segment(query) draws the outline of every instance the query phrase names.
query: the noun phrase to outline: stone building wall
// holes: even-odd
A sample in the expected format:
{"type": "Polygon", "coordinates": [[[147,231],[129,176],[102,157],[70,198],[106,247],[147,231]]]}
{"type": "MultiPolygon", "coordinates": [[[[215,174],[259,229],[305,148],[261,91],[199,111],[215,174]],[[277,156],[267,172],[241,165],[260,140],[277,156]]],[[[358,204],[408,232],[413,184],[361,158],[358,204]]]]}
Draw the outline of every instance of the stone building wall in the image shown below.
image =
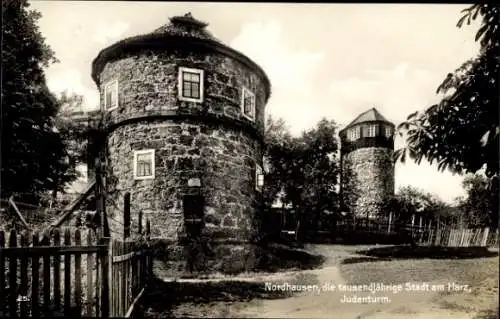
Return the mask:
{"type": "Polygon", "coordinates": [[[146,50],[140,54],[123,58],[106,64],[99,78],[102,109],[104,101],[104,85],[113,80],[118,80],[119,107],[106,113],[106,120],[109,125],[140,116],[182,114],[207,114],[244,122],[253,127],[262,134],[264,130],[264,110],[266,102],[266,89],[264,81],[258,74],[232,58],[216,53],[195,53],[182,50],[167,52],[146,50]],[[182,101],[178,99],[178,67],[195,68],[205,70],[204,101],[200,103],[182,101]],[[255,122],[250,121],[241,114],[241,95],[242,85],[255,94],[256,116],[255,122]]]}
{"type": "Polygon", "coordinates": [[[264,129],[264,109],[268,97],[265,79],[259,74],[236,60],[217,53],[194,53],[185,51],[159,52],[148,50],[133,56],[123,56],[119,59],[107,63],[99,76],[102,110],[104,101],[104,87],[109,81],[118,80],[118,108],[105,112],[105,123],[109,130],[107,138],[107,170],[105,178],[107,193],[106,207],[113,236],[120,236],[123,232],[123,199],[126,192],[131,193],[131,213],[132,231],[137,229],[138,212],[142,210],[145,218],[151,219],[152,237],[162,238],[168,245],[165,259],[174,263],[172,267],[185,268],[188,262],[189,247],[179,241],[184,229],[182,199],[189,177],[199,177],[201,181],[200,193],[205,198],[203,237],[207,239],[208,245],[203,253],[209,260],[199,257],[195,261],[203,260],[205,269],[228,271],[239,271],[252,268],[256,260],[256,250],[252,240],[259,234],[255,216],[259,207],[260,195],[255,189],[255,164],[262,165],[262,136],[264,129]],[[204,98],[202,104],[178,100],[178,67],[204,69],[204,98]],[[155,149],[155,179],[133,180],[133,155],[135,150],[155,149]],[[241,95],[243,86],[255,93],[255,122],[241,115],[241,95]]]}
{"type": "Polygon", "coordinates": [[[355,150],[343,156],[342,161],[342,187],[344,203],[356,217],[367,218],[365,217],[374,218],[378,214],[383,212],[382,206],[385,200],[390,198],[394,193],[394,164],[392,158],[393,150],[383,147],[368,147],[355,150]]]}
{"type": "Polygon", "coordinates": [[[123,212],[123,199],[126,192],[131,193],[131,213],[132,229],[136,231],[138,212],[142,210],[145,218],[151,219],[152,237],[176,240],[183,229],[182,194],[189,178],[196,176],[201,178],[201,193],[205,198],[205,230],[216,238],[249,240],[253,231],[254,212],[257,208],[255,184],[255,159],[261,157],[262,153],[260,144],[242,131],[203,123],[158,120],[154,122],[140,122],[120,127],[111,133],[108,139],[108,168],[107,181],[108,199],[107,212],[110,217],[111,228],[117,233],[122,234],[123,212]],[[155,149],[155,179],[133,180],[133,152],[142,149],[155,149]]]}

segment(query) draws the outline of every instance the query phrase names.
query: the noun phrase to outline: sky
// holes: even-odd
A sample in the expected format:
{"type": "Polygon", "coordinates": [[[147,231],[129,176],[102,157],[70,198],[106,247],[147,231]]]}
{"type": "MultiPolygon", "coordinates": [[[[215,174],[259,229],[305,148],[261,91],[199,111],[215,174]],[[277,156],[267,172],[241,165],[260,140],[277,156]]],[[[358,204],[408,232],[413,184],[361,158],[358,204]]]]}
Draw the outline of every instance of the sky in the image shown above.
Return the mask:
{"type": "MultiPolygon", "coordinates": [[[[458,29],[456,24],[465,5],[439,4],[341,4],[204,3],[89,1],[30,1],[31,7],[43,14],[39,22],[40,30],[60,62],[49,67],[46,72],[49,88],[56,94],[64,90],[84,95],[85,108],[98,108],[98,90],[90,76],[92,61],[102,49],[124,38],[149,32],[168,22],[170,17],[191,12],[195,18],[207,22],[209,31],[226,44],[243,53],[260,65],[269,76],[272,87],[272,95],[266,107],[266,114],[283,118],[294,135],[313,127],[323,117],[336,121],[341,129],[360,113],[375,107],[389,120],[398,125],[412,112],[425,109],[440,99],[435,91],[446,75],[479,52],[479,45],[473,41],[478,23],[458,29]]],[[[464,177],[447,172],[438,172],[437,167],[424,162],[419,165],[408,162],[396,164],[396,187],[411,185],[435,194],[447,202],[464,195],[461,182],[464,177]]],[[[397,137],[395,148],[403,145],[404,141],[397,137]]]]}

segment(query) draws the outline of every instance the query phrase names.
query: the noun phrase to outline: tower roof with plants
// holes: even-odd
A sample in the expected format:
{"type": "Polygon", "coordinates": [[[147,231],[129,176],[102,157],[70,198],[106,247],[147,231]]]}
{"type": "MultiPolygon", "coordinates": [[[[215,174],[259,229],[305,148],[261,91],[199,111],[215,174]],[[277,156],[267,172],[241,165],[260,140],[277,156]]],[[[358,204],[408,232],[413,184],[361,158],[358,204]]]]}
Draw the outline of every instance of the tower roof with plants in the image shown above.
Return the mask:
{"type": "Polygon", "coordinates": [[[98,86],[100,82],[100,75],[107,62],[120,59],[130,54],[138,53],[144,50],[183,50],[187,49],[196,52],[216,52],[232,58],[238,61],[260,75],[264,79],[266,88],[266,102],[271,93],[271,85],[269,80],[263,69],[253,61],[242,53],[231,48],[215,37],[207,29],[208,24],[193,17],[191,13],[180,16],[176,16],[169,18],[169,22],[146,34],[130,37],[117,42],[108,47],[103,49],[94,60],[92,64],[92,77],[98,86]]]}

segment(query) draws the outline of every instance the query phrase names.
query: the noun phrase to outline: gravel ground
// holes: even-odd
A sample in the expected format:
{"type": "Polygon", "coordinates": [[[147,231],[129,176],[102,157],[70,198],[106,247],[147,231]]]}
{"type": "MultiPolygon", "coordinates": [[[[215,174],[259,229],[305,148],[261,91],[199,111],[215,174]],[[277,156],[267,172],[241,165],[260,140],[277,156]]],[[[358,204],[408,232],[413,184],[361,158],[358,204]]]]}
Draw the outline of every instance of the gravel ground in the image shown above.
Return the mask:
{"type": "Polygon", "coordinates": [[[426,310],[447,310],[451,313],[456,313],[456,316],[468,314],[468,318],[497,318],[498,308],[498,271],[499,263],[497,257],[486,258],[457,260],[433,260],[429,259],[419,260],[401,260],[368,262],[355,264],[341,265],[340,270],[346,281],[353,284],[358,284],[374,282],[384,282],[398,284],[404,284],[408,282],[436,284],[441,284],[445,285],[445,291],[434,293],[423,291],[413,291],[407,294],[402,294],[401,301],[409,301],[406,305],[390,310],[396,313],[421,313],[426,310]],[[460,285],[468,285],[470,289],[454,290],[460,285]],[[448,289],[448,284],[452,290],[448,289]]]}
{"type": "Polygon", "coordinates": [[[149,296],[143,307],[146,318],[173,317],[264,318],[366,318],[375,319],[408,318],[443,319],[447,318],[488,319],[497,318],[498,308],[498,257],[467,259],[413,259],[379,260],[371,258],[360,259],[356,252],[374,246],[309,245],[305,249],[326,256],[326,261],[319,269],[290,272],[256,277],[252,280],[238,281],[232,280],[207,283],[182,283],[173,288],[166,283],[160,284],[155,292],[149,296]],[[354,294],[364,296],[371,293],[359,293],[325,290],[317,293],[307,292],[293,292],[265,291],[265,282],[277,284],[283,283],[321,286],[328,283],[334,286],[377,283],[390,284],[400,284],[405,287],[406,282],[433,285],[444,284],[444,291],[426,291],[414,289],[410,291],[374,293],[370,296],[387,297],[390,301],[363,304],[340,302],[344,295],[348,297],[354,294]],[[448,291],[448,283],[458,285],[469,285],[470,290],[448,291]],[[352,261],[348,264],[342,264],[342,261],[358,257],[358,261],[352,261]]]}

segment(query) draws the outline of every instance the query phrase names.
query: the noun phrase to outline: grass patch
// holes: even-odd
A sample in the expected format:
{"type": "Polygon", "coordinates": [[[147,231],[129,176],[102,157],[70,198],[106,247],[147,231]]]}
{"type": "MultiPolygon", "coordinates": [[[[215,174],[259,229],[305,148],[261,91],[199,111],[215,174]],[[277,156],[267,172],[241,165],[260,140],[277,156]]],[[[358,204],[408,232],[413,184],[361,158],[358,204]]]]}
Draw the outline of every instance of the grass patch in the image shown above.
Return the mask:
{"type": "Polygon", "coordinates": [[[358,251],[358,254],[374,257],[383,258],[413,259],[418,258],[441,259],[465,259],[476,258],[493,257],[498,256],[498,252],[489,251],[487,247],[439,247],[413,246],[406,245],[404,246],[394,246],[375,248],[358,251]]]}
{"type": "Polygon", "coordinates": [[[325,262],[326,258],[320,255],[315,255],[302,249],[288,247],[283,245],[275,245],[264,248],[259,259],[259,264],[256,271],[273,272],[277,272],[291,270],[306,270],[318,268],[325,262]]]}
{"type": "Polygon", "coordinates": [[[368,262],[390,261],[393,259],[389,258],[385,258],[367,257],[350,257],[343,259],[341,262],[341,264],[347,265],[348,264],[352,264],[368,262]]]}
{"type": "MultiPolygon", "coordinates": [[[[348,284],[368,284],[372,283],[397,284],[403,284],[407,282],[420,283],[441,283],[445,285],[445,291],[439,292],[434,296],[430,296],[429,303],[443,309],[464,312],[480,312],[475,319],[490,319],[497,318],[498,310],[498,284],[499,276],[498,271],[499,263],[498,258],[435,259],[394,259],[390,261],[352,263],[340,264],[340,272],[348,284]],[[458,285],[468,285],[471,291],[447,291],[448,283],[454,283],[458,285]]],[[[412,293],[415,297],[424,298],[426,293],[412,293]]]]}
{"type": "MultiPolygon", "coordinates": [[[[139,312],[144,314],[143,318],[186,317],[198,317],[202,312],[204,317],[209,313],[211,317],[226,317],[230,315],[229,308],[241,306],[246,302],[257,299],[264,300],[264,299],[271,300],[287,298],[291,297],[299,292],[274,290],[274,291],[267,290],[264,282],[253,282],[233,280],[202,282],[166,282],[156,279],[150,285],[146,296],[142,299],[139,312]]],[[[295,278],[291,278],[287,283],[292,284],[310,285],[319,283],[315,275],[298,273],[295,278]]],[[[282,284],[286,281],[274,281],[270,284],[282,284]]]]}
{"type": "Polygon", "coordinates": [[[494,309],[488,310],[484,310],[478,313],[474,318],[475,319],[496,319],[500,318],[500,311],[498,307],[497,308],[495,311],[494,309]]]}
{"type": "Polygon", "coordinates": [[[446,301],[445,301],[438,302],[442,309],[446,309],[455,311],[464,312],[468,312],[472,310],[470,306],[458,304],[458,303],[446,301]]]}

